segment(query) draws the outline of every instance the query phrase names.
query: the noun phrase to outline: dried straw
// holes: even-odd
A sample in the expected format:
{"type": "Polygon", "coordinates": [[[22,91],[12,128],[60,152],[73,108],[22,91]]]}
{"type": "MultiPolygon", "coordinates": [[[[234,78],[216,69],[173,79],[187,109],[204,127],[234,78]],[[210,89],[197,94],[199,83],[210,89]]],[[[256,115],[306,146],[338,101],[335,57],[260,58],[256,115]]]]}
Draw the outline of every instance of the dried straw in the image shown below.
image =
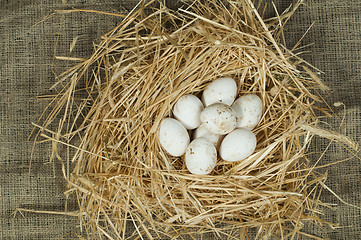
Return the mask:
{"type": "Polygon", "coordinates": [[[324,223],[319,217],[323,204],[318,198],[326,177],[315,172],[306,155],[307,148],[315,134],[353,147],[353,141],[336,133],[318,129],[316,111],[328,114],[329,109],[318,108],[316,104],[324,102],[317,89],[328,89],[311,69],[310,65],[279,43],[283,38],[283,28],[301,1],[277,18],[262,20],[262,11],[249,0],[223,2],[214,0],[201,2],[196,1],[175,11],[170,10],[160,2],[141,3],[122,20],[121,24],[104,36],[89,59],[66,59],[82,61],[62,74],[53,88],[61,89],[49,106],[51,113],[44,117],[38,135],[53,142],[53,157],[61,160],[63,174],[68,183],[66,194],[76,194],[79,206],[79,217],[82,228],[89,237],[105,237],[111,239],[142,238],[182,238],[183,233],[194,238],[206,232],[212,232],[222,238],[237,239],[248,239],[248,230],[256,228],[254,239],[266,239],[273,236],[283,239],[292,239],[303,235],[318,238],[302,232],[305,222],[324,223]],[[215,170],[208,176],[191,175],[186,169],[183,158],[171,157],[160,146],[156,134],[160,121],[167,116],[172,116],[171,108],[180,96],[190,93],[198,95],[213,79],[229,75],[237,80],[238,94],[255,93],[260,96],[265,107],[264,115],[255,131],[258,142],[257,148],[253,155],[239,162],[229,163],[219,159],[215,170]],[[75,150],[71,156],[65,157],[60,152],[60,143],[75,150]],[[56,130],[49,130],[57,117],[56,130]],[[145,9],[152,10],[145,14],[145,9]]]}

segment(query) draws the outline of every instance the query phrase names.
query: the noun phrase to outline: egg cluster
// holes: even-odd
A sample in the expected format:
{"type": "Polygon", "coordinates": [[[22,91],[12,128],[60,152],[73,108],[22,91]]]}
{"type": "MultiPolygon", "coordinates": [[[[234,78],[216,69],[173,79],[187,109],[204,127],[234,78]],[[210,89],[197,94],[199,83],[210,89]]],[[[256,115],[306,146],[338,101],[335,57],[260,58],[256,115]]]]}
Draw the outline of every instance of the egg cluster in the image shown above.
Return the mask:
{"type": "Polygon", "coordinates": [[[249,94],[242,96],[235,100],[237,93],[237,85],[233,78],[219,78],[208,85],[202,94],[202,100],[193,95],[188,94],[181,97],[174,106],[173,110],[174,118],[164,118],[161,123],[158,134],[161,146],[172,156],[181,156],[185,153],[185,162],[189,171],[194,174],[208,174],[214,169],[217,159],[217,150],[222,160],[233,162],[245,159],[253,153],[256,147],[256,137],[251,130],[257,125],[262,115],[263,107],[261,99],[256,94],[249,94]],[[191,142],[189,131],[193,130],[193,138],[191,142]]]}

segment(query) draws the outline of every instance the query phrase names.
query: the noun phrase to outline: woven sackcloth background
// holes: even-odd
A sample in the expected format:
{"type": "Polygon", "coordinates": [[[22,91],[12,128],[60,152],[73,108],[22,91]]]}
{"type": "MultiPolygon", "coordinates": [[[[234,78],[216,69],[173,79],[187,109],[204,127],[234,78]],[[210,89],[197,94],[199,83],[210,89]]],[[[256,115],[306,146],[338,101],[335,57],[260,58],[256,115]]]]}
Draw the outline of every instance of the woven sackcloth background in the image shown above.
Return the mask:
{"type": "MultiPolygon", "coordinates": [[[[34,144],[28,137],[32,129],[31,122],[35,122],[49,101],[37,100],[36,96],[56,93],[48,89],[55,83],[54,74],[59,74],[74,63],[62,61],[54,61],[54,55],[80,57],[86,58],[92,53],[93,44],[99,41],[100,36],[119,23],[120,19],[116,17],[90,13],[55,14],[55,10],[80,8],[122,13],[131,10],[136,1],[125,0],[0,0],[0,162],[0,239],[76,239],[82,234],[76,217],[60,215],[23,212],[16,212],[17,208],[63,212],[66,204],[68,211],[77,210],[76,201],[72,199],[66,200],[63,194],[65,187],[58,162],[49,162],[50,145],[46,143],[35,146],[29,175],[30,154],[34,144]],[[71,53],[69,49],[74,38],[78,38],[75,47],[71,53]]],[[[287,46],[292,47],[314,21],[314,25],[302,41],[304,45],[313,43],[305,49],[304,58],[323,71],[321,77],[332,90],[325,96],[329,103],[343,102],[347,108],[339,107],[335,111],[346,119],[340,130],[360,143],[361,115],[361,30],[361,0],[306,0],[308,6],[301,6],[287,26],[286,35],[287,46]]],[[[307,225],[305,231],[321,238],[337,240],[346,239],[361,239],[361,211],[343,203],[326,189],[320,198],[325,202],[334,204],[334,210],[324,209],[323,219],[340,224],[339,228],[320,227],[307,225]]],[[[352,160],[323,169],[319,172],[328,172],[327,185],[345,201],[361,207],[361,165],[359,159],[352,160]]],[[[347,151],[336,145],[332,145],[320,164],[332,163],[347,157],[347,151]]],[[[281,13],[295,0],[273,0],[281,13]]],[[[327,145],[328,141],[317,139],[314,144],[314,150],[321,150],[327,145]]],[[[328,121],[333,127],[338,128],[342,122],[338,119],[328,121]]],[[[271,16],[275,13],[271,9],[267,15],[271,16]]]]}

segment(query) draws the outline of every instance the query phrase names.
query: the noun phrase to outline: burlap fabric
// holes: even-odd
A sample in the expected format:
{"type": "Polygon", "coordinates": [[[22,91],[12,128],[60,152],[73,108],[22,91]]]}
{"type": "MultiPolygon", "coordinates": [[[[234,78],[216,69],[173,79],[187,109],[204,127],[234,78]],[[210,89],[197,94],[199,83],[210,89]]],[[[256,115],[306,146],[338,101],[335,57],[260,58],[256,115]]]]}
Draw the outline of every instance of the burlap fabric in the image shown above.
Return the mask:
{"type": "MultiPolygon", "coordinates": [[[[98,42],[101,35],[121,21],[118,17],[87,13],[76,13],[64,15],[54,14],[55,9],[85,8],[113,12],[125,12],[131,9],[135,1],[103,0],[1,0],[0,11],[0,128],[0,239],[77,239],[81,234],[79,223],[75,217],[60,215],[23,212],[16,212],[17,208],[52,211],[64,211],[66,205],[68,211],[77,210],[76,203],[73,199],[66,200],[63,194],[65,184],[60,173],[58,161],[49,162],[50,144],[46,143],[35,146],[29,175],[30,154],[34,145],[28,139],[32,127],[31,122],[35,122],[48,102],[36,100],[36,96],[55,93],[49,89],[55,81],[54,76],[69,67],[73,63],[58,61],[52,64],[56,45],[56,55],[61,56],[87,57],[91,54],[94,41],[98,42]],[[75,48],[70,54],[70,46],[74,38],[78,38],[75,48]]],[[[345,114],[345,124],[341,126],[340,130],[361,143],[359,132],[361,125],[360,91],[361,86],[361,0],[308,0],[308,6],[302,6],[288,24],[285,37],[288,48],[293,46],[314,21],[313,27],[302,41],[303,45],[313,43],[302,56],[325,73],[320,75],[332,89],[331,93],[325,96],[330,104],[341,101],[346,104],[346,112],[342,107],[336,108],[336,112],[341,115],[345,114]]],[[[361,238],[361,210],[349,206],[339,201],[333,194],[325,190],[320,197],[325,202],[333,204],[334,209],[324,209],[325,214],[322,219],[340,224],[340,228],[333,229],[325,226],[306,226],[306,232],[312,233],[321,238],[350,240],[361,238]]],[[[321,172],[329,172],[326,184],[346,202],[361,206],[360,198],[361,192],[361,168],[359,160],[354,159],[347,162],[321,169],[321,172]]],[[[348,152],[336,145],[332,145],[320,164],[331,163],[346,157],[348,152]]],[[[327,145],[328,141],[316,139],[312,151],[320,151],[327,145]]],[[[280,12],[288,7],[292,0],[276,0],[275,2],[280,12]]],[[[341,119],[327,120],[334,128],[340,127],[341,119]]],[[[274,11],[270,10],[268,14],[271,17],[274,11]]]]}

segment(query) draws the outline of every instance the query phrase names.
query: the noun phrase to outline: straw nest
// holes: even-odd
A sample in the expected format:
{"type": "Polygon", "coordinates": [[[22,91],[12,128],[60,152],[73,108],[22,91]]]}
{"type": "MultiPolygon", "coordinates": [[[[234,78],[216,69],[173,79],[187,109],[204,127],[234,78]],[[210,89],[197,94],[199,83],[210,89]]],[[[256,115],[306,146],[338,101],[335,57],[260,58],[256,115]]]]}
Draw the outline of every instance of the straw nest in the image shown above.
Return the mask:
{"type": "Polygon", "coordinates": [[[173,238],[186,234],[197,237],[206,232],[212,232],[222,238],[247,239],[249,230],[256,228],[254,239],[265,239],[273,236],[281,238],[295,238],[301,235],[312,236],[301,231],[307,221],[322,223],[318,216],[321,212],[319,195],[325,176],[315,172],[305,154],[312,138],[316,134],[353,146],[349,139],[335,133],[318,129],[316,112],[326,117],[328,110],[316,107],[324,100],[318,92],[327,88],[312,71],[312,67],[282,44],[284,26],[300,3],[275,18],[262,20],[263,9],[258,8],[249,0],[227,2],[215,1],[194,2],[174,11],[169,9],[160,2],[141,3],[128,15],[123,17],[121,24],[104,36],[90,58],[83,61],[63,73],[55,87],[61,90],[48,107],[53,110],[45,118],[38,134],[53,141],[53,156],[61,160],[63,174],[68,183],[66,194],[76,194],[79,206],[78,214],[83,231],[90,237],[124,238],[173,238]],[[215,170],[208,176],[193,175],[186,171],[183,157],[171,157],[159,146],[157,131],[160,121],[167,116],[172,116],[172,106],[184,94],[199,94],[212,80],[225,76],[234,77],[238,86],[238,96],[248,93],[256,93],[263,101],[264,113],[259,125],[254,129],[258,142],[256,150],[250,157],[239,162],[231,163],[218,159],[215,170]],[[65,157],[60,152],[60,142],[75,150],[71,156],[65,157]],[[61,119],[54,130],[49,130],[56,119],[61,119]]]}

